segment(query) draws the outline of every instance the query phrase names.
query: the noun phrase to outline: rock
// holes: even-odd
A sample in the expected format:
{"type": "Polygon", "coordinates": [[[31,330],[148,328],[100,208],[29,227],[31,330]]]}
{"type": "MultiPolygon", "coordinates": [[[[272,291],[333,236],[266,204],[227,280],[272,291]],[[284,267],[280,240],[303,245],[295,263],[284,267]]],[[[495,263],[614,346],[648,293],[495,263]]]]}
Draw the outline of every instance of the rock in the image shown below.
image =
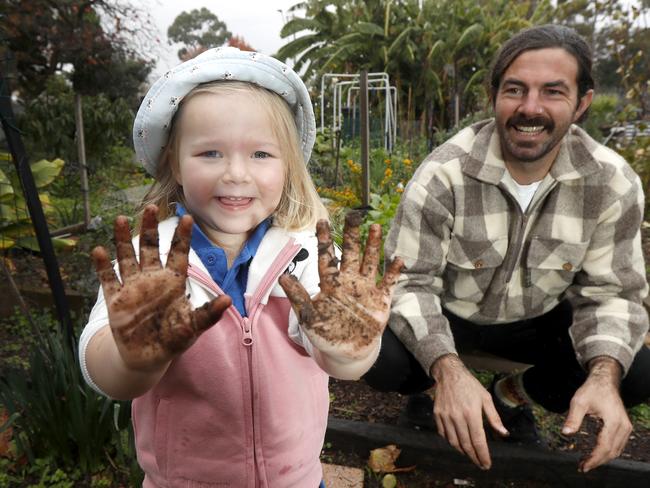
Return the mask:
{"type": "Polygon", "coordinates": [[[336,465],[323,463],[323,478],[327,488],[363,488],[364,482],[364,473],[361,469],[336,465]]]}

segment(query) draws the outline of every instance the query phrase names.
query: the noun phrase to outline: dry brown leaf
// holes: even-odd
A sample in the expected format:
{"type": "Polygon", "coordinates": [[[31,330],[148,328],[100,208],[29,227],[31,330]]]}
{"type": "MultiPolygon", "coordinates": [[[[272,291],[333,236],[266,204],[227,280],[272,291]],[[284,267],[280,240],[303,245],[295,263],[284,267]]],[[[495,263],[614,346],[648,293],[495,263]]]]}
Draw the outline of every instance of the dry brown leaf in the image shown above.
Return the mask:
{"type": "Polygon", "coordinates": [[[417,466],[399,467],[399,468],[395,466],[395,462],[402,451],[395,445],[388,445],[384,447],[372,450],[368,461],[368,465],[374,472],[393,473],[413,471],[417,466]]]}
{"type": "Polygon", "coordinates": [[[368,462],[368,466],[375,472],[380,472],[391,473],[395,468],[395,462],[402,451],[395,445],[388,445],[384,447],[372,450],[368,462]]]}

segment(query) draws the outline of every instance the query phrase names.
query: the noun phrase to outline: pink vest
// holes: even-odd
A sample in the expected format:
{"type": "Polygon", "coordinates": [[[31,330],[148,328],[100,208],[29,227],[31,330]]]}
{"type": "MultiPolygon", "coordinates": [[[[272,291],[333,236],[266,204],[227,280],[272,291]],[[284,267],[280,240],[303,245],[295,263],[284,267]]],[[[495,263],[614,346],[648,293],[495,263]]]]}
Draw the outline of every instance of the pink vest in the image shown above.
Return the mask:
{"type": "MultiPolygon", "coordinates": [[[[193,488],[224,487],[317,488],[323,476],[319,459],[326,429],[328,409],[328,377],[302,348],[293,343],[286,333],[290,303],[286,298],[270,296],[266,305],[261,301],[301,247],[290,242],[278,254],[252,295],[247,297],[248,317],[243,318],[232,305],[218,323],[202,335],[193,346],[173,362],[158,385],[132,402],[132,414],[139,462],[146,474],[144,487],[174,487],[193,488]]],[[[196,266],[189,266],[190,280],[215,294],[224,294],[210,278],[196,266]]]]}

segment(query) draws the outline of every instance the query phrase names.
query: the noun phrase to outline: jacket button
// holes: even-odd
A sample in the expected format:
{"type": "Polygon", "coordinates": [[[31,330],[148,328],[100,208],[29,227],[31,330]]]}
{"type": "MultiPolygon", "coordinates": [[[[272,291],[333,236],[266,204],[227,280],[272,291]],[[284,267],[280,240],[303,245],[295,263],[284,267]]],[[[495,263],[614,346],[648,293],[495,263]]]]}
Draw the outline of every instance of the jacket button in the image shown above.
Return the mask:
{"type": "Polygon", "coordinates": [[[484,264],[482,260],[478,260],[474,262],[474,266],[477,270],[478,269],[482,268],[484,264]]]}
{"type": "Polygon", "coordinates": [[[573,268],[572,264],[567,262],[563,264],[562,268],[566,271],[571,271],[573,268]]]}

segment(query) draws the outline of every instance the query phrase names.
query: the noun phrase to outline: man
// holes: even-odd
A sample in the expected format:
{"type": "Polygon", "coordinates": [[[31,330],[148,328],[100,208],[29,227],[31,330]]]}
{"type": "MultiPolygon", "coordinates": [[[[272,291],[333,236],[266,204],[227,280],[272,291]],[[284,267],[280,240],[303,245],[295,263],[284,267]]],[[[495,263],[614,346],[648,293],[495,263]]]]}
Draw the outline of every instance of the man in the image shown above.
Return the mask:
{"type": "Polygon", "coordinates": [[[427,156],[406,189],[385,245],[385,256],[401,256],[406,264],[393,298],[389,329],[384,334],[380,357],[365,379],[374,388],[412,394],[436,384],[433,416],[439,433],[483,470],[492,466],[482,416],[495,431],[516,441],[540,442],[530,407],[534,401],[550,411],[568,412],[562,434],[576,434],[586,414],[600,418],[603,424],[594,449],[580,464],[581,471],[588,471],[620,455],[633,428],[625,409],[650,397],[650,351],[643,344],[649,320],[641,302],[648,291],[639,232],[643,216],[643,193],[638,177],[621,157],[592,139],[574,124],[586,114],[593,97],[590,48],[571,28],[547,25],[524,30],[505,43],[498,54],[491,73],[491,99],[496,117],[465,129],[427,156]],[[457,352],[477,350],[534,366],[513,376],[497,377],[487,392],[463,364],[457,352]]]}

